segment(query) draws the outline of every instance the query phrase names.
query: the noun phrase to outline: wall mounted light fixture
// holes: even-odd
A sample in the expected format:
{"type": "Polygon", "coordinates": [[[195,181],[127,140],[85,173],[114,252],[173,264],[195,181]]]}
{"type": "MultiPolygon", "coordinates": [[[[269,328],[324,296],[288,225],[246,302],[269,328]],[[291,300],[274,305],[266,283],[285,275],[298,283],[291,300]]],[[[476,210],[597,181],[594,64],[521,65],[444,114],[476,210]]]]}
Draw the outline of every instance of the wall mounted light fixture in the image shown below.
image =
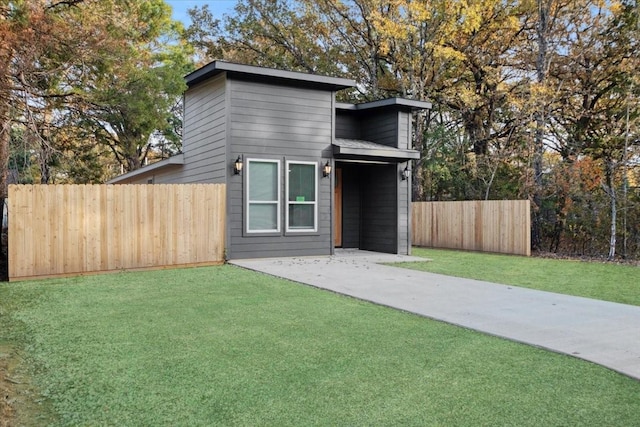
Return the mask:
{"type": "Polygon", "coordinates": [[[239,155],[236,160],[234,164],[234,174],[236,175],[240,175],[242,171],[243,167],[243,162],[241,156],[239,155]]]}
{"type": "Polygon", "coordinates": [[[403,181],[408,179],[410,177],[411,173],[411,172],[408,167],[408,162],[405,168],[401,173],[401,177],[403,181]]]}
{"type": "Polygon", "coordinates": [[[327,177],[331,174],[332,166],[331,166],[329,161],[327,161],[322,170],[323,172],[323,177],[327,177]]]}

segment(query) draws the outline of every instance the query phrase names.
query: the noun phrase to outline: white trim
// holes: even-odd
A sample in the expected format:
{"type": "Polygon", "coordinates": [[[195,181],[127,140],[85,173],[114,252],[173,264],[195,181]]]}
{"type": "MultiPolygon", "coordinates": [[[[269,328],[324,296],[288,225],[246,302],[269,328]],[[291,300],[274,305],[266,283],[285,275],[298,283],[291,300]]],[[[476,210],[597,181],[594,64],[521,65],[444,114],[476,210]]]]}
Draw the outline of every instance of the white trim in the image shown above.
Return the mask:
{"type": "Polygon", "coordinates": [[[280,225],[282,216],[281,215],[281,161],[276,159],[246,158],[246,169],[244,173],[246,177],[245,195],[246,193],[245,202],[246,209],[245,220],[245,233],[251,234],[279,233],[281,229],[280,225]],[[259,163],[275,163],[277,168],[276,173],[277,182],[276,185],[276,193],[277,199],[274,201],[256,201],[252,202],[250,199],[250,168],[252,162],[259,163]],[[258,205],[262,204],[269,205],[273,205],[275,201],[276,207],[276,228],[274,229],[254,230],[250,229],[250,209],[251,205],[258,205]]]}
{"type": "Polygon", "coordinates": [[[285,207],[286,205],[285,214],[285,229],[287,233],[304,233],[317,232],[318,228],[318,188],[319,184],[318,175],[318,163],[306,161],[286,160],[286,170],[285,207]],[[314,169],[314,202],[306,202],[289,201],[289,168],[291,164],[313,165],[314,169]],[[289,209],[290,205],[313,205],[314,207],[313,211],[314,219],[313,228],[290,228],[289,221],[289,209]]]}

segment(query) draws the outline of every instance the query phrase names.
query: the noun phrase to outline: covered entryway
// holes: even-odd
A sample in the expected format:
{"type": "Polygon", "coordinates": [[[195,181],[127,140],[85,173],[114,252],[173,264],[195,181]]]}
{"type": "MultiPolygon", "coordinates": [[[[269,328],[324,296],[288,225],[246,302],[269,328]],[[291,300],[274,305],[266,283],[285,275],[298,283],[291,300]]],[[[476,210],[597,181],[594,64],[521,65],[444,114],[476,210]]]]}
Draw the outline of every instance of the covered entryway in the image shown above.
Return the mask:
{"type": "Polygon", "coordinates": [[[336,237],[341,236],[339,247],[350,248],[389,253],[398,253],[398,218],[399,210],[398,205],[397,164],[390,164],[337,162],[336,170],[341,171],[335,175],[341,177],[336,186],[336,237]]]}
{"type": "Polygon", "coordinates": [[[334,247],[351,248],[385,253],[410,254],[410,178],[403,176],[403,170],[409,168],[409,160],[418,158],[418,152],[411,150],[403,150],[366,141],[337,139],[333,147],[335,158],[334,213],[334,247]]]}
{"type": "Polygon", "coordinates": [[[410,254],[410,208],[411,198],[410,177],[403,175],[403,171],[409,168],[409,160],[419,158],[418,152],[413,150],[405,150],[361,140],[336,139],[333,145],[333,153],[335,158],[334,213],[334,246],[395,254],[410,254]]]}
{"type": "Polygon", "coordinates": [[[412,111],[431,108],[431,103],[420,101],[394,99],[368,102],[363,104],[337,104],[336,109],[335,136],[332,142],[332,154],[335,168],[332,219],[333,247],[357,249],[397,254],[409,254],[411,250],[411,175],[411,161],[420,159],[420,152],[411,149],[412,125],[412,111]]]}

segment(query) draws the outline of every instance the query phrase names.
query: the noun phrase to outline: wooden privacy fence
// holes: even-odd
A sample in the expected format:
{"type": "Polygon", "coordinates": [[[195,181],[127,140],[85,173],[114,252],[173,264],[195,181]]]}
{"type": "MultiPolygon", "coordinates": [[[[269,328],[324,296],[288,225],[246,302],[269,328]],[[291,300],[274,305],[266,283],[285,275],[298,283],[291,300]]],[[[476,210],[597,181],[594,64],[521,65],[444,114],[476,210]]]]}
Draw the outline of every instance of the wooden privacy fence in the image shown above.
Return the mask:
{"type": "Polygon", "coordinates": [[[530,256],[530,203],[527,199],[518,201],[472,201],[450,202],[417,202],[412,204],[412,241],[414,245],[419,246],[456,249],[524,255],[530,256]]]}
{"type": "Polygon", "coordinates": [[[127,269],[149,268],[183,265],[220,263],[224,261],[225,211],[225,186],[221,184],[187,184],[181,185],[9,185],[9,280],[127,269]]]}

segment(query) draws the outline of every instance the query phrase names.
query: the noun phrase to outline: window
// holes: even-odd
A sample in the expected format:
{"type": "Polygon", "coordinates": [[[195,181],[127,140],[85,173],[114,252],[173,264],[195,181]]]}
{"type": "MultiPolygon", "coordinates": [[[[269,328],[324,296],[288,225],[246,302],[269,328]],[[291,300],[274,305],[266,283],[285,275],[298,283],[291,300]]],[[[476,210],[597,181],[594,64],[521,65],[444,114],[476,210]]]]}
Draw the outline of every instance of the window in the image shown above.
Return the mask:
{"type": "Polygon", "coordinates": [[[280,162],[276,160],[265,160],[247,159],[247,215],[246,220],[247,228],[247,232],[253,233],[266,232],[280,232],[280,162]]]}
{"type": "Polygon", "coordinates": [[[287,162],[287,223],[286,231],[301,232],[317,231],[317,163],[307,162],[287,162]]]}

